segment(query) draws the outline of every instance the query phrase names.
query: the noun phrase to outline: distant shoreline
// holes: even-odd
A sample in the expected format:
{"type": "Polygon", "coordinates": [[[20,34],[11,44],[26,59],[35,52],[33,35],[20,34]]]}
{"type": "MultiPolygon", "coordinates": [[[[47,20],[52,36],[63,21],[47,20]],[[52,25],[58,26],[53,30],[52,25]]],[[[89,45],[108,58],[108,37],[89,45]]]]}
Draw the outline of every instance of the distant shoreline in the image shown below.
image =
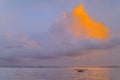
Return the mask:
{"type": "Polygon", "coordinates": [[[0,68],[75,68],[73,67],[82,68],[120,68],[120,66],[0,66],[0,68]]]}

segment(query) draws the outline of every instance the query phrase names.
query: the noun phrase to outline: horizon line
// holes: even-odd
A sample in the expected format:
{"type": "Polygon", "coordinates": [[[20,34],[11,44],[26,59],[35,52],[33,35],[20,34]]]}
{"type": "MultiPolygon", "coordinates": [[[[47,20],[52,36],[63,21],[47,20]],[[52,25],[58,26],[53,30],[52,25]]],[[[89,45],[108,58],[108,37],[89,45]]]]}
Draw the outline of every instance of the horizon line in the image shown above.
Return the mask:
{"type": "Polygon", "coordinates": [[[83,68],[81,67],[94,68],[120,68],[120,66],[0,66],[0,68],[68,68],[79,67],[83,68]]]}

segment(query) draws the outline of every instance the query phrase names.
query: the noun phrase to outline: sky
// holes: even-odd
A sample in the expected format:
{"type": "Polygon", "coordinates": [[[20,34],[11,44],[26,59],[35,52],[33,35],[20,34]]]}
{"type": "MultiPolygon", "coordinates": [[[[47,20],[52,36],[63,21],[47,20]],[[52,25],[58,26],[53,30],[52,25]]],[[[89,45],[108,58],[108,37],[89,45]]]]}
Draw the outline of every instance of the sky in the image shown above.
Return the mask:
{"type": "MultiPolygon", "coordinates": [[[[21,66],[28,65],[32,66],[47,65],[45,66],[55,65],[59,66],[64,65],[119,65],[120,67],[119,60],[120,54],[119,48],[120,50],[120,35],[119,37],[120,31],[119,33],[120,28],[119,24],[120,18],[119,13],[120,15],[120,1],[118,0],[0,0],[0,65],[11,66],[17,65],[21,66]],[[105,40],[101,40],[95,39],[91,36],[89,36],[89,39],[85,39],[85,34],[81,35],[84,37],[79,37],[79,33],[75,33],[75,29],[79,32],[78,26],[85,22],[81,20],[76,20],[78,19],[71,14],[78,5],[83,4],[86,12],[95,23],[101,23],[105,25],[106,26],[102,26],[108,29],[109,29],[109,38],[105,40]],[[78,37],[76,37],[77,34],[78,37]]],[[[103,32],[107,32],[102,29],[101,30],[100,36],[101,36],[103,32]]],[[[96,29],[97,32],[100,32],[100,29],[96,29]]],[[[91,26],[85,25],[86,26],[90,27],[91,26]]],[[[89,33],[91,33],[90,30],[89,33]]]]}

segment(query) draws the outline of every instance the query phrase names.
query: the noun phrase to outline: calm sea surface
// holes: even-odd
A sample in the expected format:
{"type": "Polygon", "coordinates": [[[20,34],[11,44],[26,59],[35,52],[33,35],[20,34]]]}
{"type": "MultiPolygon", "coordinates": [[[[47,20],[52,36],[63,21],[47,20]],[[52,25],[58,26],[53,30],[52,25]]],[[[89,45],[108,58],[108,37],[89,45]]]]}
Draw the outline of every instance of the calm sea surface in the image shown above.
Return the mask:
{"type": "Polygon", "coordinates": [[[23,68],[17,67],[13,67],[15,68],[9,67],[1,67],[0,70],[0,80],[120,80],[120,68],[113,68],[105,67],[107,68],[93,67],[57,67],[59,68],[51,67],[33,68],[21,67],[23,68]],[[78,70],[83,70],[83,72],[82,72],[78,70]]]}

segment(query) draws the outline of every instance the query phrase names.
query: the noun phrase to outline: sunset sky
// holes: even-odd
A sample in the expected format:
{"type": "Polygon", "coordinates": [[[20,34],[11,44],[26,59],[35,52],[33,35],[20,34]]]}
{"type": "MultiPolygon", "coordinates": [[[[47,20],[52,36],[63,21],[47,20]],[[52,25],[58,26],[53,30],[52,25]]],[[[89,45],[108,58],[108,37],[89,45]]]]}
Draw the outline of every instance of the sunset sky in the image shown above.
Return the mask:
{"type": "Polygon", "coordinates": [[[17,65],[22,66],[26,65],[35,66],[39,66],[43,65],[48,66],[55,65],[59,66],[70,65],[99,65],[104,66],[111,65],[120,66],[119,62],[120,60],[120,34],[120,23],[119,25],[120,17],[120,1],[118,0],[0,0],[0,66],[6,66],[17,65]]]}

